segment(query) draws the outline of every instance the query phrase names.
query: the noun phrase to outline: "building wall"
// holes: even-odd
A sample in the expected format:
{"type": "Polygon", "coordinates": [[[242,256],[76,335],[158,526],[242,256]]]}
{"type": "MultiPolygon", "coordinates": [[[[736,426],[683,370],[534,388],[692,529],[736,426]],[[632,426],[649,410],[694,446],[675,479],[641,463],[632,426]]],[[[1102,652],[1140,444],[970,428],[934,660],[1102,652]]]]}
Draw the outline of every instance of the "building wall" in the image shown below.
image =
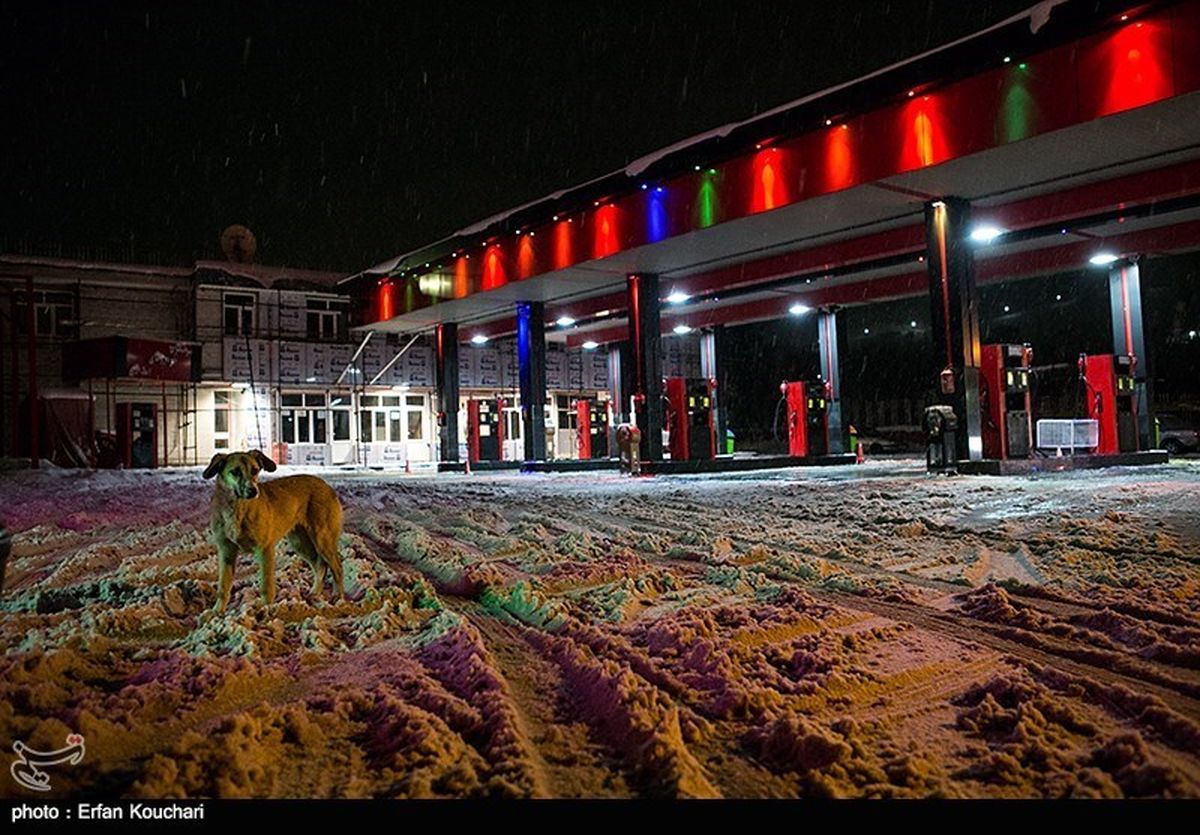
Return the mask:
{"type": "MultiPolygon", "coordinates": [[[[52,335],[39,335],[36,339],[36,375],[39,391],[77,387],[72,383],[65,383],[63,361],[65,346],[77,340],[122,335],[170,341],[187,341],[191,333],[190,280],[179,271],[127,273],[116,270],[73,270],[64,266],[0,265],[0,356],[3,384],[0,394],[0,450],[13,455],[13,425],[20,420],[13,408],[14,381],[22,403],[29,386],[28,336],[17,332],[22,325],[13,321],[15,299],[24,300],[27,276],[32,276],[35,295],[41,292],[67,293],[71,295],[73,310],[65,328],[52,335]]],[[[157,384],[144,388],[130,382],[114,386],[93,385],[97,430],[108,431],[114,421],[108,410],[112,404],[139,401],[162,403],[162,390],[157,384]]],[[[168,454],[181,455],[195,443],[186,420],[177,415],[168,421],[168,454]]],[[[188,396],[172,383],[167,390],[168,412],[178,412],[188,396]]]]}

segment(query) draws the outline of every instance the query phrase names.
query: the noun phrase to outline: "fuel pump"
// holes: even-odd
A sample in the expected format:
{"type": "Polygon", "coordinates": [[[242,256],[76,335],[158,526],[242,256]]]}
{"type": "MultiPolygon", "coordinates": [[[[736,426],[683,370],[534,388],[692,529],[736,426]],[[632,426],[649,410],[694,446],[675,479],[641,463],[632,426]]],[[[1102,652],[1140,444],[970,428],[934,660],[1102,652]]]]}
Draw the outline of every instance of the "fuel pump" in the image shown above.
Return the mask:
{"type": "Polygon", "coordinates": [[[665,396],[668,404],[667,424],[670,433],[669,446],[672,460],[691,460],[715,458],[717,449],[712,407],[716,381],[712,379],[675,377],[664,379],[665,396]]]}
{"type": "Polygon", "coordinates": [[[503,460],[503,453],[505,428],[502,417],[505,404],[504,398],[470,399],[467,404],[468,446],[469,459],[473,462],[503,460]]]}
{"type": "Polygon", "coordinates": [[[576,400],[579,455],[581,459],[596,459],[609,457],[609,441],[608,437],[609,419],[609,402],[586,398],[576,400]]]}
{"type": "Polygon", "coordinates": [[[1099,432],[1098,454],[1116,454],[1120,452],[1137,452],[1139,448],[1137,422],[1137,400],[1134,376],[1136,358],[1132,355],[1091,355],[1081,354],[1079,360],[1080,375],[1087,394],[1088,417],[1098,422],[1099,432]]]}
{"type": "Polygon", "coordinates": [[[814,382],[798,381],[785,381],[780,384],[780,391],[786,401],[789,455],[800,457],[818,456],[828,454],[829,447],[828,428],[828,386],[819,380],[814,382]]]}
{"type": "Polygon", "coordinates": [[[1032,450],[1032,428],[1030,382],[1031,346],[1018,344],[986,344],[981,347],[981,365],[979,379],[980,405],[983,418],[982,435],[984,458],[993,459],[1028,458],[1032,450]]]}

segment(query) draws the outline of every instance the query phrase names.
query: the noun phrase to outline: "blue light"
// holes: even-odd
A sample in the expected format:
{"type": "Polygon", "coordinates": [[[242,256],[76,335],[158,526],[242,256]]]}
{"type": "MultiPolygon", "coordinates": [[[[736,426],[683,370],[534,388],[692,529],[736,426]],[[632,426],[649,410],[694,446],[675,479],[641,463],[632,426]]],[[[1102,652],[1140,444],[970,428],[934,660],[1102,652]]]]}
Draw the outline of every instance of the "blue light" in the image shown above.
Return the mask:
{"type": "Polygon", "coordinates": [[[533,312],[530,303],[517,303],[517,336],[518,366],[523,378],[526,369],[530,367],[531,357],[532,338],[531,321],[533,312]]]}
{"type": "Polygon", "coordinates": [[[647,210],[648,238],[651,242],[660,241],[668,235],[668,221],[666,207],[666,190],[662,187],[656,187],[650,194],[647,210]]]}

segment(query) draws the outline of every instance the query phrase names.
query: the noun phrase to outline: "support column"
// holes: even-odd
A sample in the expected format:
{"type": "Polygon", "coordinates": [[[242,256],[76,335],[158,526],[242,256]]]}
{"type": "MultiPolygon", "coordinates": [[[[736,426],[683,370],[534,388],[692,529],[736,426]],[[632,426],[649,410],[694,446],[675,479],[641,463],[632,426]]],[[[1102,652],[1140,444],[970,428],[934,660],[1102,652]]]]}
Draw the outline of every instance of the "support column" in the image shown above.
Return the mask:
{"type": "Polygon", "coordinates": [[[699,339],[701,375],[716,382],[712,399],[713,424],[716,435],[717,452],[723,454],[726,448],[724,410],[722,406],[723,396],[719,375],[718,357],[718,336],[721,326],[714,326],[703,330],[699,339]]]}
{"type": "Polygon", "coordinates": [[[845,452],[845,441],[842,427],[840,373],[836,308],[823,308],[818,312],[817,325],[821,375],[828,387],[827,424],[827,449],[831,455],[845,452]]]}
{"type": "Polygon", "coordinates": [[[1139,442],[1139,449],[1147,450],[1153,447],[1152,424],[1149,406],[1148,380],[1149,376],[1149,360],[1145,349],[1140,282],[1140,268],[1136,261],[1114,263],[1109,273],[1110,303],[1114,354],[1129,354],[1135,356],[1134,374],[1139,442]]]}
{"type": "Polygon", "coordinates": [[[624,380],[623,359],[624,343],[613,343],[608,346],[607,362],[608,372],[608,387],[612,413],[611,417],[612,425],[610,429],[626,420],[627,410],[624,380]]]}
{"type": "Polygon", "coordinates": [[[662,461],[663,400],[660,318],[659,276],[651,274],[631,274],[627,278],[629,337],[633,376],[633,394],[638,426],[642,433],[641,456],[643,460],[662,461]]]}
{"type": "Polygon", "coordinates": [[[546,366],[545,311],[543,302],[518,302],[517,307],[517,345],[521,409],[524,420],[524,456],[526,461],[541,461],[546,459],[545,414],[546,394],[546,366]]]}
{"type": "Polygon", "coordinates": [[[969,238],[970,204],[963,199],[948,197],[925,205],[926,240],[934,356],[933,363],[937,385],[937,403],[953,407],[959,421],[957,436],[959,459],[982,460],[982,422],[979,397],[980,338],[974,256],[969,238]]]}
{"type": "Polygon", "coordinates": [[[437,420],[440,436],[440,461],[458,461],[458,424],[459,396],[458,323],[443,323],[436,326],[435,335],[435,373],[437,392],[437,420]]]}

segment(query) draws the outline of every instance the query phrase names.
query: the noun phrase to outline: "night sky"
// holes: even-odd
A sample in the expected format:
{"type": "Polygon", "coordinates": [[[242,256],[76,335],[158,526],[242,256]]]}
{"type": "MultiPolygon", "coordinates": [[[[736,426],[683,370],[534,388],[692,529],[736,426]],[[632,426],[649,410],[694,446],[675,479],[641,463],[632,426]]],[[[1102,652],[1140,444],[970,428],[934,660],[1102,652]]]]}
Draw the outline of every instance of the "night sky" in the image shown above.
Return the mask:
{"type": "Polygon", "coordinates": [[[262,263],[352,271],[436,239],[485,216],[615,169],[658,147],[853,77],[990,24],[1028,6],[1032,0],[854,2],[797,2],[423,4],[414,2],[286,3],[30,3],[0,12],[4,129],[0,134],[4,189],[0,222],[0,250],[170,264],[219,255],[218,234],[228,224],[244,223],[256,232],[262,263]]]}

